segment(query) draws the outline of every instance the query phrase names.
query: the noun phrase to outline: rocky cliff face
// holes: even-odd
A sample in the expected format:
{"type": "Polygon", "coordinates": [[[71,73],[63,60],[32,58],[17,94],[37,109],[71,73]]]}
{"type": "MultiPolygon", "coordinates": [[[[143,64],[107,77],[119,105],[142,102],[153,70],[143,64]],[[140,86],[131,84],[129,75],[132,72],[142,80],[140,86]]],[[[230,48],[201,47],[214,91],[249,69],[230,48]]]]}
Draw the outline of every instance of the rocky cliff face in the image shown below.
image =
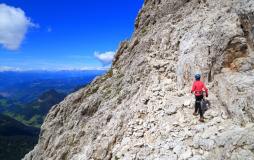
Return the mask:
{"type": "Polygon", "coordinates": [[[64,159],[72,160],[101,159],[189,159],[193,160],[210,159],[254,159],[254,77],[254,0],[145,0],[144,5],[136,20],[135,27],[135,32],[130,40],[121,43],[110,71],[105,75],[96,79],[88,86],[70,95],[63,101],[51,109],[42,127],[39,142],[33,150],[25,156],[24,160],[64,159]],[[205,113],[206,123],[199,123],[197,118],[192,115],[194,99],[190,93],[190,87],[195,72],[201,72],[204,80],[208,85],[210,91],[209,98],[212,104],[211,108],[205,113]]]}

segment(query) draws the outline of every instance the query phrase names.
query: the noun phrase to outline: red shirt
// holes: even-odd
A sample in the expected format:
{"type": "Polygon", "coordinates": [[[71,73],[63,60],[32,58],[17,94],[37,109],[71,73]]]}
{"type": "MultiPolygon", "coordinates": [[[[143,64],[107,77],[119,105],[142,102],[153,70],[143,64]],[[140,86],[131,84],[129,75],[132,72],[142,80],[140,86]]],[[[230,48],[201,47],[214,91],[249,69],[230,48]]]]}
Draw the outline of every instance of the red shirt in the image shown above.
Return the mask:
{"type": "Polygon", "coordinates": [[[193,93],[194,91],[195,96],[199,96],[203,94],[202,93],[204,90],[206,92],[206,96],[208,96],[208,90],[205,85],[202,81],[198,80],[199,81],[195,81],[193,84],[191,92],[193,93]]]}

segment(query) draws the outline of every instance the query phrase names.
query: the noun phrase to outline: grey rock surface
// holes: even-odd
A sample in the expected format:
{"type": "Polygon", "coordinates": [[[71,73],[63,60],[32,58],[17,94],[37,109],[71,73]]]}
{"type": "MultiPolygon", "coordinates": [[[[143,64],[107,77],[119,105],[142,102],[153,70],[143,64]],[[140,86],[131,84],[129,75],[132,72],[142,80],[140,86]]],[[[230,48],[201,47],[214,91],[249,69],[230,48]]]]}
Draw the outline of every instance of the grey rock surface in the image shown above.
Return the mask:
{"type": "Polygon", "coordinates": [[[52,108],[46,118],[42,126],[39,141],[33,150],[25,156],[23,160],[56,160],[121,159],[125,160],[142,159],[188,159],[195,160],[254,159],[254,69],[254,0],[145,0],[143,7],[136,20],[134,33],[130,40],[121,43],[110,70],[105,75],[95,79],[91,84],[70,95],[63,101],[52,108]],[[194,97],[189,93],[195,72],[200,72],[209,89],[209,99],[211,106],[205,114],[205,123],[201,123],[192,115],[193,111],[194,97]]]}

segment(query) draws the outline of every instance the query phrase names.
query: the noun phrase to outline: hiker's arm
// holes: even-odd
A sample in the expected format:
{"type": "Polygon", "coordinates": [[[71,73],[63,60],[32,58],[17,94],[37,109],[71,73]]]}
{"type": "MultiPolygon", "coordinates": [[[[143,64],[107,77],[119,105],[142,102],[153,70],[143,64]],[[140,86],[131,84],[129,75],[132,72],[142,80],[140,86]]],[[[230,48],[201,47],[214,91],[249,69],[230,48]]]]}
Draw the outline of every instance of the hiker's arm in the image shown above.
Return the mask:
{"type": "Polygon", "coordinates": [[[204,83],[204,88],[206,95],[207,98],[208,96],[208,90],[205,85],[204,83]]]}
{"type": "Polygon", "coordinates": [[[192,94],[195,90],[195,81],[192,86],[191,92],[192,94]]]}

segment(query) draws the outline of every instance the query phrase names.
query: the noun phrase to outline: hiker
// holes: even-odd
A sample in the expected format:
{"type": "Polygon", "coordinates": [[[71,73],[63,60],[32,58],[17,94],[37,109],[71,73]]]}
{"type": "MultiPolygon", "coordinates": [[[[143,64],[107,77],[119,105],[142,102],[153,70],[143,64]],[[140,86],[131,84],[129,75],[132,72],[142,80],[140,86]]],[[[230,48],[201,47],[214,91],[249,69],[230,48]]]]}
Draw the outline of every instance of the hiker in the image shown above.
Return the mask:
{"type": "Polygon", "coordinates": [[[204,118],[203,114],[204,114],[201,108],[201,102],[203,99],[203,94],[205,90],[205,96],[208,97],[208,90],[203,82],[200,80],[201,76],[200,74],[196,74],[195,76],[195,80],[196,80],[193,84],[192,88],[191,93],[194,93],[195,95],[196,102],[195,103],[195,110],[193,114],[195,116],[199,115],[198,114],[197,112],[199,112],[200,116],[199,122],[204,122],[204,118]]]}

